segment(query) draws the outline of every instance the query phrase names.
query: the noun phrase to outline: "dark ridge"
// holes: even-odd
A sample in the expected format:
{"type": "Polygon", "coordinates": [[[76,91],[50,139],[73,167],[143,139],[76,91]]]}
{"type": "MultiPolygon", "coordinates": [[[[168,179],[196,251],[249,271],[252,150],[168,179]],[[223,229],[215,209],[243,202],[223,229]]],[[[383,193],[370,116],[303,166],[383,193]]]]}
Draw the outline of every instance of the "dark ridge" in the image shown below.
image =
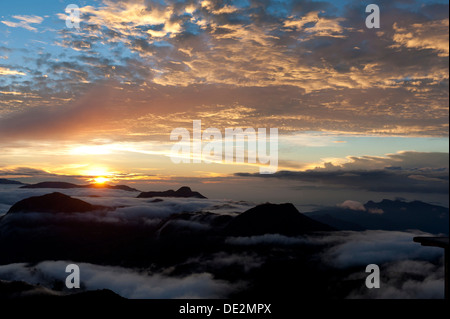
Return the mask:
{"type": "Polygon", "coordinates": [[[143,192],[137,196],[139,197],[137,198],[143,198],[164,197],[170,197],[189,198],[207,198],[198,192],[195,192],[191,190],[192,189],[186,186],[184,186],[175,191],[174,190],[160,191],[143,192]]]}
{"type": "Polygon", "coordinates": [[[71,183],[61,182],[43,182],[39,183],[22,186],[21,188],[31,189],[40,188],[52,188],[67,189],[76,188],[80,188],[83,186],[76,185],[71,183]]]}
{"type": "Polygon", "coordinates": [[[64,182],[48,181],[46,182],[42,182],[35,184],[27,185],[20,187],[30,189],[43,188],[65,189],[80,188],[98,188],[117,189],[126,191],[141,192],[138,190],[125,185],[110,185],[106,184],[102,185],[96,184],[80,185],[64,182]]]}
{"type": "Polygon", "coordinates": [[[331,214],[323,214],[325,215],[316,216],[312,217],[312,219],[331,226],[339,230],[362,231],[366,229],[365,228],[355,223],[343,220],[340,219],[330,215],[331,214]]]}
{"type": "Polygon", "coordinates": [[[97,289],[99,290],[94,290],[81,292],[72,294],[69,294],[62,297],[69,299],[84,300],[105,300],[103,299],[110,300],[124,300],[125,298],[108,289],[97,289]]]}
{"type": "Polygon", "coordinates": [[[62,294],[58,291],[44,288],[43,286],[30,284],[23,281],[8,281],[0,280],[0,298],[3,299],[43,299],[51,298],[84,299],[88,300],[95,299],[114,299],[119,300],[124,298],[108,289],[94,290],[65,294],[62,294]]]}
{"type": "MultiPolygon", "coordinates": [[[[127,191],[134,192],[140,192],[140,191],[134,188],[132,188],[126,185],[106,185],[103,187],[111,189],[115,189],[127,191]]],[[[104,188],[102,187],[103,186],[99,187],[94,184],[93,185],[89,185],[88,188],[104,188]]]]}
{"type": "Polygon", "coordinates": [[[7,214],[21,212],[37,212],[60,213],[88,212],[90,211],[110,209],[109,207],[97,205],[93,205],[78,199],[73,198],[64,194],[57,192],[53,193],[24,199],[14,204],[9,210],[7,214]]]}
{"type": "Polygon", "coordinates": [[[233,236],[252,236],[268,234],[280,234],[290,236],[300,235],[305,233],[317,231],[331,231],[335,229],[330,226],[314,220],[300,213],[293,204],[289,203],[283,204],[274,204],[266,203],[255,207],[248,210],[235,217],[226,228],[226,233],[233,236]]]}
{"type": "Polygon", "coordinates": [[[35,298],[44,297],[48,297],[53,296],[49,290],[45,290],[40,286],[35,286],[30,284],[23,281],[10,281],[0,280],[0,299],[11,299],[22,298],[29,297],[27,298],[37,297],[35,298]]]}

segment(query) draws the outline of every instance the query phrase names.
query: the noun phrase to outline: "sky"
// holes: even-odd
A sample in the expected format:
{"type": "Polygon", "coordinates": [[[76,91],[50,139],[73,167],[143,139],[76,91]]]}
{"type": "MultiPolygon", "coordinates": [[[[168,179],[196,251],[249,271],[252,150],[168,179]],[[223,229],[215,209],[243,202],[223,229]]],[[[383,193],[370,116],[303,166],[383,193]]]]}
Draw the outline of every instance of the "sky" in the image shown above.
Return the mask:
{"type": "Polygon", "coordinates": [[[331,204],[349,200],[363,200],[401,197],[448,205],[449,33],[448,1],[279,1],[273,0],[205,1],[111,1],[16,0],[1,3],[0,19],[0,177],[29,182],[56,180],[86,183],[101,177],[110,183],[125,184],[145,190],[157,190],[187,184],[211,197],[268,201],[289,201],[301,205],[331,204]],[[196,163],[174,164],[169,156],[175,141],[170,140],[170,133],[177,127],[193,132],[193,120],[202,120],[202,129],[216,128],[223,133],[226,128],[278,128],[278,171],[274,174],[260,174],[259,163],[196,163]],[[365,7],[374,2],[380,7],[380,29],[367,29],[365,7]],[[75,3],[80,9],[80,29],[68,28],[65,7],[75,3]]]}

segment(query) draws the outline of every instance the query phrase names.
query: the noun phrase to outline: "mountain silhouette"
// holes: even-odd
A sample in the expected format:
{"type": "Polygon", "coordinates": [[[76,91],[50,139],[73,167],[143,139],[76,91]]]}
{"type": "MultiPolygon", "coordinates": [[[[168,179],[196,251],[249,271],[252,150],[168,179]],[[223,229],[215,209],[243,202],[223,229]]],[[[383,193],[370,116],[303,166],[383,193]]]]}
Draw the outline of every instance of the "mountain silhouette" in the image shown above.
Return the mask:
{"type": "Polygon", "coordinates": [[[99,188],[116,189],[128,191],[139,192],[139,190],[130,187],[125,185],[116,185],[100,184],[96,184],[80,185],[64,182],[49,181],[45,182],[41,182],[36,184],[27,185],[20,187],[23,188],[29,189],[46,188],[63,189],[82,188],[99,188]]]}
{"type": "Polygon", "coordinates": [[[78,199],[73,198],[64,194],[55,191],[54,193],[27,198],[15,203],[9,210],[7,214],[21,212],[35,212],[58,213],[64,213],[85,212],[110,209],[109,207],[97,205],[93,205],[78,199]]]}
{"type": "Polygon", "coordinates": [[[17,181],[11,180],[0,178],[0,185],[24,185],[24,183],[17,181]]]}
{"type": "Polygon", "coordinates": [[[63,293],[39,285],[35,285],[21,281],[10,281],[0,280],[0,299],[20,299],[24,298],[39,299],[45,299],[49,298],[53,299],[57,298],[72,299],[93,299],[122,300],[124,298],[108,289],[102,289],[68,293],[67,292],[63,293]]]}
{"type": "Polygon", "coordinates": [[[331,226],[339,230],[347,230],[358,231],[362,231],[367,229],[356,223],[338,218],[327,213],[326,213],[322,215],[315,215],[312,217],[313,219],[331,226]]]}
{"type": "Polygon", "coordinates": [[[230,235],[235,236],[252,236],[268,234],[280,234],[288,236],[293,236],[316,231],[331,231],[335,229],[320,222],[314,220],[300,213],[293,204],[289,203],[281,204],[273,204],[268,203],[259,205],[244,212],[237,216],[230,222],[225,231],[230,235]]]}
{"type": "Polygon", "coordinates": [[[190,198],[207,198],[198,192],[192,191],[190,187],[184,186],[175,191],[173,190],[161,191],[157,191],[143,192],[137,196],[139,197],[137,198],[143,198],[162,197],[169,197],[190,198]]]}

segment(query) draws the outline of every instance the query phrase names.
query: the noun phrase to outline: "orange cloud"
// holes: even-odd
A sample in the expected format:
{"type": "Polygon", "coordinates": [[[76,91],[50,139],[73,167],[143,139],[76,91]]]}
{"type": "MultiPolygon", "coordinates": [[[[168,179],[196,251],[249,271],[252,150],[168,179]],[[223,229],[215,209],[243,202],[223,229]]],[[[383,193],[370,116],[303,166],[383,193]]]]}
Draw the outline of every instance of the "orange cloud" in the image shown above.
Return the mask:
{"type": "Polygon", "coordinates": [[[440,20],[414,24],[407,28],[405,27],[399,27],[396,22],[393,27],[395,33],[392,39],[399,44],[392,46],[395,47],[404,46],[408,48],[427,49],[435,50],[439,56],[445,57],[449,57],[449,18],[440,20]]]}

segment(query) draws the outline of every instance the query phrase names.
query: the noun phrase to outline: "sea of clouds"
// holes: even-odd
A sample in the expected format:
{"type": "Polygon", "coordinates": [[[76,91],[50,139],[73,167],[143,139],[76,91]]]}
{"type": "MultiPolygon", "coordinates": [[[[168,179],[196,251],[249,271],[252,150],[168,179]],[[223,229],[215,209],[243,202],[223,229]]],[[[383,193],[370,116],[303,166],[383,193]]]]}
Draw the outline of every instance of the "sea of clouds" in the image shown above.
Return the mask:
{"type": "MultiPolygon", "coordinates": [[[[115,266],[96,265],[88,263],[79,264],[82,273],[84,289],[109,289],[126,298],[222,298],[239,288],[239,285],[216,279],[209,273],[204,271],[206,266],[218,268],[236,264],[248,271],[260,267],[266,261],[266,256],[257,254],[252,251],[252,246],[268,245],[275,247],[293,247],[305,245],[319,245],[325,247],[318,256],[323,264],[331,269],[352,269],[352,273],[346,280],[362,280],[361,288],[351,292],[347,298],[442,298],[444,293],[443,249],[432,247],[424,247],[412,241],[414,237],[431,235],[417,231],[392,231],[368,230],[359,232],[353,231],[342,231],[294,237],[289,237],[278,234],[266,234],[261,236],[243,237],[229,237],[224,241],[228,245],[239,247],[248,247],[248,254],[217,253],[201,258],[194,257],[185,264],[196,264],[197,272],[184,276],[174,276],[169,269],[155,274],[147,269],[133,269],[115,266]],[[378,264],[381,270],[381,289],[368,289],[364,286],[365,268],[367,264],[378,264]]],[[[3,217],[2,223],[25,218],[30,222],[47,224],[53,222],[55,218],[91,222],[133,224],[155,224],[174,214],[182,212],[211,212],[217,215],[227,215],[234,216],[254,206],[254,203],[238,202],[220,199],[166,198],[158,202],[153,202],[153,198],[136,198],[138,193],[119,190],[99,189],[21,189],[16,186],[1,186],[0,191],[0,217],[17,201],[32,196],[37,196],[58,191],[96,205],[115,207],[115,210],[63,215],[38,213],[11,214],[3,217]]],[[[0,265],[0,280],[19,280],[34,284],[39,284],[49,288],[54,280],[64,280],[67,275],[62,269],[71,261],[44,261],[34,265],[20,263],[0,265]]],[[[210,219],[197,220],[173,220],[197,231],[210,227],[210,219]]]]}

